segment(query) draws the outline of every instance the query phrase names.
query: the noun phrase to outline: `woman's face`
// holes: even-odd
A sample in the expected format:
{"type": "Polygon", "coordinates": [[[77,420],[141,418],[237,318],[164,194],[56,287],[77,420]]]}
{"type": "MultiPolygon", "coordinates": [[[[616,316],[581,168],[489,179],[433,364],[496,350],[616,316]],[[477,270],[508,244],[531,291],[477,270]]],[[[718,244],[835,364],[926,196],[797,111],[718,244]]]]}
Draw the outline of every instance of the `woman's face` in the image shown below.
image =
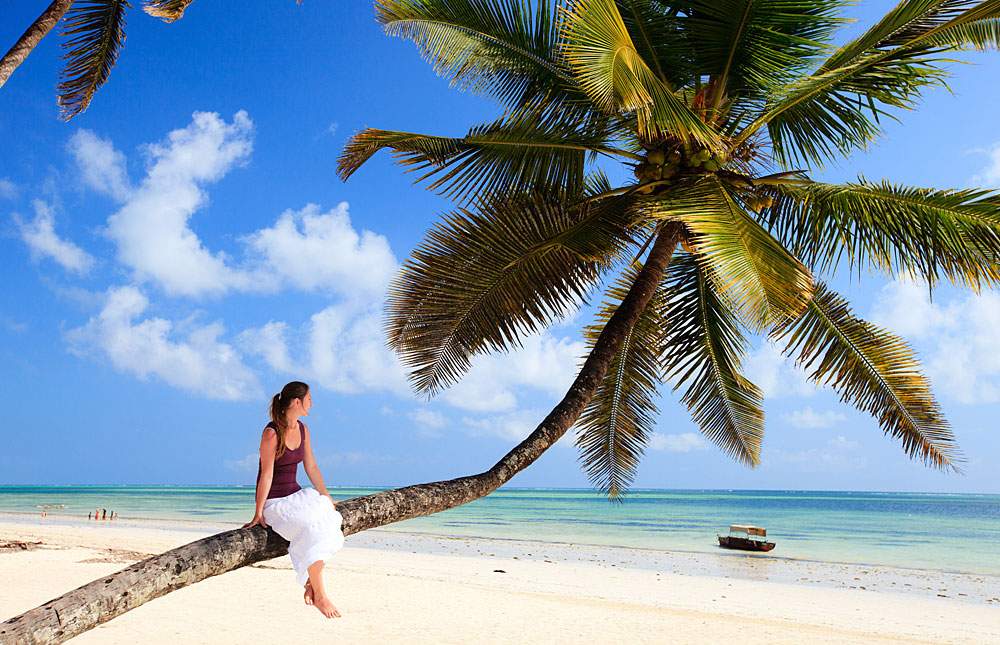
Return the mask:
{"type": "Polygon", "coordinates": [[[310,409],[312,405],[311,393],[307,391],[307,394],[302,398],[298,400],[299,402],[298,404],[300,409],[299,411],[300,415],[304,416],[308,416],[310,409]]]}

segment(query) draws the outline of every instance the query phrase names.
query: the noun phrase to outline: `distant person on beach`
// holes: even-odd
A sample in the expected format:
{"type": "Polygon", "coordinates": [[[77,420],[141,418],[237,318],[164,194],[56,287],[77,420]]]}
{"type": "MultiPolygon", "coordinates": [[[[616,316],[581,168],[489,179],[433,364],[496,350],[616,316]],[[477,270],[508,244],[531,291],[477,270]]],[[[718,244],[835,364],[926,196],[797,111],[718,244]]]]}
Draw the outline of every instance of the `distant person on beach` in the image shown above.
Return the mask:
{"type": "Polygon", "coordinates": [[[327,595],[322,575],[325,561],[343,546],[342,518],[327,490],[313,454],[309,429],[299,418],[308,415],[312,402],[308,384],[296,381],[287,384],[273,397],[270,408],[270,421],[264,428],[260,445],[259,468],[257,478],[255,516],[243,528],[259,525],[272,528],[290,543],[288,550],[299,584],[305,587],[304,600],[307,605],[314,605],[326,618],[341,617],[327,595]],[[302,489],[297,482],[297,465],[301,461],[314,488],[302,489]]]}

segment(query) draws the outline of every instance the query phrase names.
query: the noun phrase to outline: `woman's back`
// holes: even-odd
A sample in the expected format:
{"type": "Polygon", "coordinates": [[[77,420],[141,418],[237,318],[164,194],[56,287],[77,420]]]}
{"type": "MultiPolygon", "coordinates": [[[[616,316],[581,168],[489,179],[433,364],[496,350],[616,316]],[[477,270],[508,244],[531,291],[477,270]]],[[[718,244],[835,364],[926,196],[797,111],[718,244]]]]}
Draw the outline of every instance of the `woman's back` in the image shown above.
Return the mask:
{"type": "MultiPolygon", "coordinates": [[[[283,454],[274,461],[272,484],[266,499],[284,497],[292,494],[302,489],[297,482],[297,467],[304,457],[304,437],[305,431],[303,423],[298,420],[300,439],[297,448],[293,450],[286,448],[283,454]]],[[[274,422],[269,422],[266,427],[275,428],[274,422]]],[[[259,482],[261,472],[259,464],[257,478],[259,482]]]]}

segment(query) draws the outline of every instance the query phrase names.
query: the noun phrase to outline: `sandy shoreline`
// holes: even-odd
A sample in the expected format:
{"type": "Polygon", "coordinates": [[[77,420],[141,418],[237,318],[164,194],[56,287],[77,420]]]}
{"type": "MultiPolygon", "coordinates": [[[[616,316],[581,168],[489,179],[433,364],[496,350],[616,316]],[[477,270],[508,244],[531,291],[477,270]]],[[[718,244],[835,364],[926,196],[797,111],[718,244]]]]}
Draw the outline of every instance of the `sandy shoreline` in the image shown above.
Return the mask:
{"type": "MultiPolygon", "coordinates": [[[[1000,577],[781,559],[470,538],[449,538],[384,531],[369,531],[348,538],[347,546],[330,564],[326,578],[344,618],[330,622],[303,604],[286,557],[216,577],[151,602],[77,638],[77,642],[243,642],[259,638],[293,641],[321,638],[350,642],[380,640],[411,642],[575,642],[597,638],[633,642],[704,642],[751,637],[769,642],[945,642],[978,643],[1000,641],[1000,577]]],[[[227,527],[200,525],[169,529],[157,525],[65,522],[5,516],[0,523],[0,541],[41,542],[30,550],[0,548],[0,618],[6,619],[145,556],[184,544],[227,527]]]]}

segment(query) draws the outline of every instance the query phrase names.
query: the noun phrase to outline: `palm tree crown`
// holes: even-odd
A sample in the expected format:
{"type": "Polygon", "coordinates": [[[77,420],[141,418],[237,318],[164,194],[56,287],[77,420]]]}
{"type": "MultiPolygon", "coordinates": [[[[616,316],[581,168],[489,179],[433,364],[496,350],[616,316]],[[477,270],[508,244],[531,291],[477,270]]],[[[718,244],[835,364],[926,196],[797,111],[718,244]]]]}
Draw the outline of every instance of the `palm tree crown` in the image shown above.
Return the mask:
{"type": "Polygon", "coordinates": [[[768,333],[819,382],[831,386],[844,401],[872,414],[908,455],[935,467],[954,469],[962,459],[912,350],[900,338],[853,315],[846,300],[818,280],[842,265],[917,276],[933,285],[942,279],[977,289],[1000,282],[1000,198],[986,191],[915,188],[865,179],[837,185],[811,181],[808,170],[873,142],[886,118],[912,106],[925,88],[944,84],[951,52],[1000,46],[1000,1],[905,0],[858,37],[837,48],[832,43],[845,1],[819,0],[378,0],[375,14],[388,33],[412,40],[439,73],[459,88],[494,97],[503,107],[502,116],[458,138],[369,129],[352,136],[338,163],[345,180],[379,150],[388,149],[426,184],[457,202],[412,254],[389,292],[388,342],[407,362],[415,388],[430,395],[461,378],[476,353],[508,350],[581,303],[612,271],[619,274],[587,336],[593,344],[637,276],[646,248],[668,227],[681,241],[655,294],[625,337],[576,427],[581,459],[594,484],[616,499],[629,487],[654,423],[658,385],[671,382],[706,436],[743,464],[757,465],[764,426],[761,391],[741,373],[749,333],[768,333]],[[597,167],[598,158],[630,165],[636,181],[614,187],[597,167]]]}

